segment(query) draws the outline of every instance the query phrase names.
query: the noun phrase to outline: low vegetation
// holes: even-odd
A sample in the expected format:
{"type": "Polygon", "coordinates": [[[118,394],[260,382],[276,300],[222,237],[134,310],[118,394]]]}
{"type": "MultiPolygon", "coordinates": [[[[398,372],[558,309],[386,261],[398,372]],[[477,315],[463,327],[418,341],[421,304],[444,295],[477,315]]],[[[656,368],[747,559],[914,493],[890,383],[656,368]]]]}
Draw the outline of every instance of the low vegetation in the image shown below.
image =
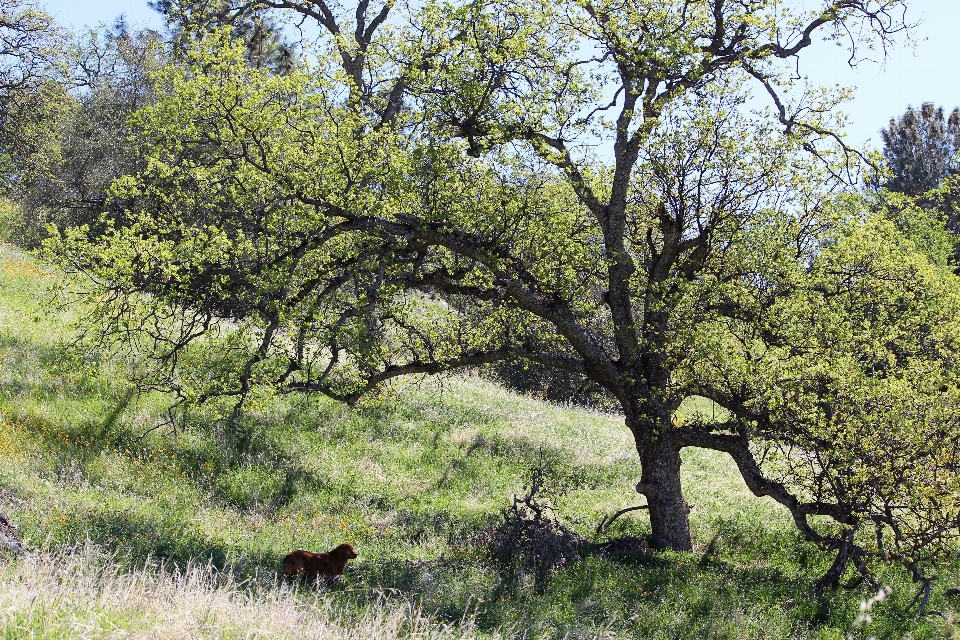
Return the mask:
{"type": "Polygon", "coordinates": [[[150,562],[128,571],[96,545],[86,545],[69,553],[35,554],[0,575],[0,610],[4,611],[2,637],[107,637],[128,635],[172,638],[278,636],[297,637],[320,637],[332,640],[355,638],[386,639],[413,637],[428,639],[478,637],[467,618],[460,624],[438,622],[415,604],[399,598],[375,600],[359,611],[343,609],[342,603],[323,592],[293,594],[290,587],[255,578],[239,579],[233,574],[218,571],[211,566],[192,563],[177,567],[150,562]]]}
{"type": "MultiPolygon", "coordinates": [[[[801,539],[783,508],[749,493],[730,461],[716,452],[685,449],[683,469],[692,510],[694,553],[634,548],[632,553],[604,553],[602,543],[614,538],[646,539],[651,532],[644,511],[626,513],[599,536],[595,528],[604,517],[640,501],[633,488],[640,471],[632,439],[618,416],[541,403],[471,376],[432,381],[412,380],[350,407],[322,398],[257,397],[248,407],[254,420],[248,431],[211,423],[201,409],[175,428],[163,424],[165,398],[131,395],[126,379],[128,363],[94,361],[66,347],[70,317],[51,317],[39,303],[50,277],[41,264],[4,245],[0,250],[0,511],[14,524],[29,553],[0,552],[0,637],[313,637],[762,638],[949,637],[955,607],[943,590],[960,582],[960,573],[940,574],[928,608],[942,615],[916,615],[916,585],[894,567],[879,576],[893,594],[872,610],[872,622],[851,627],[873,592],[864,587],[814,597],[811,587],[832,560],[801,539]],[[485,546],[513,496],[525,494],[534,469],[542,472],[555,518],[585,542],[578,557],[543,573],[519,558],[500,560],[485,546]],[[350,541],[360,554],[337,585],[319,590],[279,579],[280,561],[291,549],[326,550],[350,541]]],[[[677,418],[713,411],[707,404],[688,403],[677,418]]]]}

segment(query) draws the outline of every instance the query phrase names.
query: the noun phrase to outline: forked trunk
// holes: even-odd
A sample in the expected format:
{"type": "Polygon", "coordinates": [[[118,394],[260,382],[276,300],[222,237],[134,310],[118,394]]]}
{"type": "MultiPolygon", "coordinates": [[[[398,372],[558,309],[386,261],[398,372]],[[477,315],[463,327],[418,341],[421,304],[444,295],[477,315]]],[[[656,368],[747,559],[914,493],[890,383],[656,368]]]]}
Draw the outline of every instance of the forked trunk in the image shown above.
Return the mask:
{"type": "Polygon", "coordinates": [[[689,525],[689,506],[684,499],[681,488],[680,471],[681,458],[679,448],[665,443],[649,442],[638,446],[642,467],[641,481],[637,486],[637,491],[646,497],[649,508],[653,542],[655,546],[682,551],[693,551],[689,525]]]}

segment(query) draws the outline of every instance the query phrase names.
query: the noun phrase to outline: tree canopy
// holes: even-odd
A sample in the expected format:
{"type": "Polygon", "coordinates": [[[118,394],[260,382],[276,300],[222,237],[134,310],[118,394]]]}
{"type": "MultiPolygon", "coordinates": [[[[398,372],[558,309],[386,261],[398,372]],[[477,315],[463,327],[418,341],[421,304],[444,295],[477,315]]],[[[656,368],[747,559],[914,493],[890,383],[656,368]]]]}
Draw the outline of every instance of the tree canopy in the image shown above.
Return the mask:
{"type": "Polygon", "coordinates": [[[29,0],[0,0],[0,96],[5,101],[9,100],[12,93],[24,88],[43,75],[54,57],[53,49],[60,35],[51,16],[36,2],[29,0]]]}
{"type": "Polygon", "coordinates": [[[0,0],[0,172],[5,178],[12,168],[13,148],[21,137],[20,124],[37,106],[37,88],[56,71],[56,56],[53,52],[63,40],[63,34],[51,17],[35,2],[27,0],[0,0]]]}
{"type": "Polygon", "coordinates": [[[133,31],[119,19],[112,27],[101,26],[63,41],[64,50],[58,56],[57,73],[19,96],[21,107],[9,115],[0,132],[7,140],[5,151],[10,160],[4,194],[18,206],[18,218],[11,233],[21,246],[36,247],[46,234],[46,224],[52,222],[61,227],[88,225],[98,229],[100,215],[111,210],[115,216],[124,209],[121,203],[108,204],[108,190],[114,180],[125,174],[140,171],[142,163],[129,139],[128,116],[154,101],[154,86],[149,71],[163,65],[165,56],[158,33],[150,30],[133,31]]]}
{"type": "Polygon", "coordinates": [[[636,441],[654,540],[660,545],[688,551],[692,544],[679,472],[683,447],[705,447],[729,453],[755,495],[770,496],[789,509],[803,536],[837,556],[819,588],[835,585],[851,564],[869,579],[872,561],[900,561],[921,581],[958,531],[958,290],[955,276],[930,259],[844,185],[857,169],[836,131],[837,95],[793,85],[794,60],[816,39],[869,33],[851,47],[887,46],[902,28],[902,0],[824,0],[815,8],[769,0],[647,0],[547,3],[362,2],[348,9],[318,0],[224,2],[216,14],[202,14],[203,38],[156,78],[162,97],[132,118],[146,166],[114,182],[112,196],[129,207],[100,234],[69,228],[48,244],[49,255],[80,276],[69,289],[90,304],[89,339],[147,355],[140,386],[174,392],[183,406],[219,406],[237,421],[244,404],[261,393],[318,392],[349,403],[402,375],[438,373],[508,359],[585,377],[615,398],[636,441]],[[268,8],[313,21],[325,35],[289,73],[279,75],[248,63],[246,48],[219,24],[268,8]],[[674,411],[691,394],[709,398],[725,409],[724,418],[674,423],[674,411]],[[744,106],[752,89],[771,101],[761,113],[744,106]]]}
{"type": "Polygon", "coordinates": [[[960,177],[958,173],[960,145],[960,109],[955,108],[947,117],[942,108],[925,101],[919,111],[910,106],[900,118],[890,120],[889,128],[881,130],[884,163],[887,177],[873,180],[876,185],[885,187],[886,195],[880,196],[893,206],[885,208],[900,228],[913,237],[919,232],[924,238],[917,238],[921,246],[952,244],[950,260],[956,265],[960,256],[960,247],[955,238],[948,240],[928,224],[944,226],[954,234],[960,232],[960,210],[957,205],[960,192],[960,177]]]}

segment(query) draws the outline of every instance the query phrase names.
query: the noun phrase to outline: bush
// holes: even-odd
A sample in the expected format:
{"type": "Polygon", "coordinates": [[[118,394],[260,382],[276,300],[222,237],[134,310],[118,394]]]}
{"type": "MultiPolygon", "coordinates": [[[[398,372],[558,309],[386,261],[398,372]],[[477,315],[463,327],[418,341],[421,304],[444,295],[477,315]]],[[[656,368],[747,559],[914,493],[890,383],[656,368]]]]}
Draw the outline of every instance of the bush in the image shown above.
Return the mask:
{"type": "Polygon", "coordinates": [[[503,564],[536,571],[539,577],[581,558],[587,541],[568,528],[557,518],[555,510],[550,504],[550,498],[559,496],[561,491],[548,485],[548,470],[541,460],[531,471],[530,487],[523,497],[514,496],[512,504],[500,513],[501,521],[485,531],[486,543],[494,559],[503,564]]]}

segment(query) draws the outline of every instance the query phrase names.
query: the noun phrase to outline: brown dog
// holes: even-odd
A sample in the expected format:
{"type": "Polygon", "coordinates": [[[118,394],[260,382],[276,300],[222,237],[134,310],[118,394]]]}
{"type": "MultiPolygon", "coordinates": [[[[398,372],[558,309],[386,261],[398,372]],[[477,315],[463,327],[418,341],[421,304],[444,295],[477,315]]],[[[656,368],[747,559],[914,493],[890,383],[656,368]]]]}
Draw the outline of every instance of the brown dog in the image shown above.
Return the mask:
{"type": "Polygon", "coordinates": [[[312,582],[321,576],[335,578],[340,576],[344,573],[348,560],[358,557],[351,544],[345,543],[338,546],[329,552],[315,553],[303,550],[296,550],[287,555],[283,561],[283,575],[290,578],[300,576],[312,582]]]}

